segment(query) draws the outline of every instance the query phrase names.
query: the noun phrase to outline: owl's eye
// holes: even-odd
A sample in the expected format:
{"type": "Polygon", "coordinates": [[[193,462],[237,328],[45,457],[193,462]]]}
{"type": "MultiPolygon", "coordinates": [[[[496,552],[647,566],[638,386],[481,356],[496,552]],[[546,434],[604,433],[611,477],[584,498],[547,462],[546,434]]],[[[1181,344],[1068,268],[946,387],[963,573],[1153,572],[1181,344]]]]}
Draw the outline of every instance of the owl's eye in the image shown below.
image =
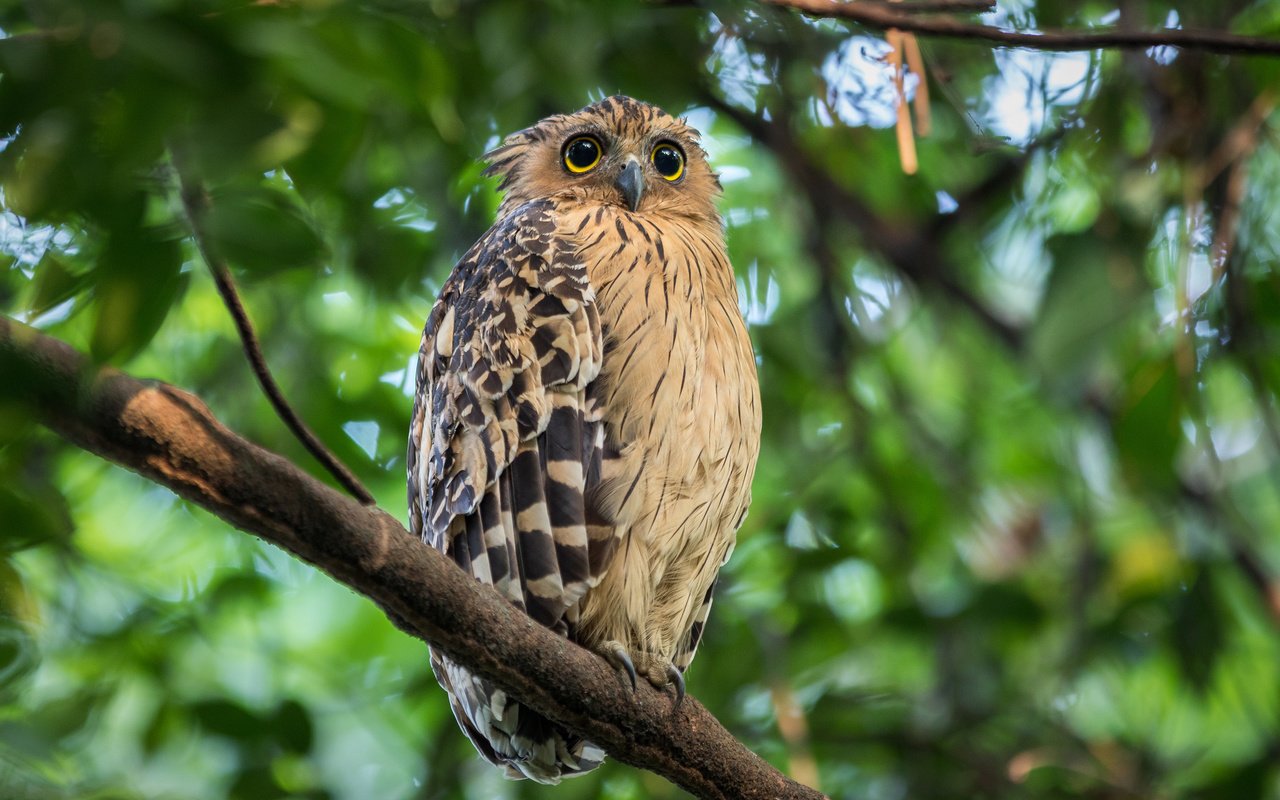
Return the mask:
{"type": "Polygon", "coordinates": [[[565,146],[563,150],[563,163],[570,172],[577,174],[584,173],[594,168],[600,162],[602,155],[602,148],[600,143],[594,136],[582,135],[573,138],[565,146]]]}
{"type": "Polygon", "coordinates": [[[680,149],[671,143],[660,143],[652,149],[651,160],[657,172],[668,181],[673,182],[677,180],[683,175],[685,164],[684,156],[680,149]]]}

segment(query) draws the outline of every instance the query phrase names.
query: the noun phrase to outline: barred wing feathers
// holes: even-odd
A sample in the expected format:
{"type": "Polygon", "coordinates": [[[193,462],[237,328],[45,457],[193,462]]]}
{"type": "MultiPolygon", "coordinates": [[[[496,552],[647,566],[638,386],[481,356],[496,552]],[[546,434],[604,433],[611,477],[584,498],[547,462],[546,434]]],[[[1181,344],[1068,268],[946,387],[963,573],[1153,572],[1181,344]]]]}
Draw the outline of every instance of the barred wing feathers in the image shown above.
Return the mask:
{"type": "MultiPolygon", "coordinates": [[[[600,579],[617,542],[614,528],[596,516],[589,502],[591,488],[599,482],[605,435],[594,384],[602,359],[602,336],[594,294],[575,248],[559,236],[551,203],[532,200],[497,222],[457,264],[427,320],[419,355],[418,379],[408,452],[410,521],[413,532],[541,623],[573,639],[576,604],[600,579]]],[[[604,753],[505,697],[504,693],[433,651],[433,670],[449,693],[456,718],[480,751],[514,776],[547,781],[596,767],[604,753]]]]}

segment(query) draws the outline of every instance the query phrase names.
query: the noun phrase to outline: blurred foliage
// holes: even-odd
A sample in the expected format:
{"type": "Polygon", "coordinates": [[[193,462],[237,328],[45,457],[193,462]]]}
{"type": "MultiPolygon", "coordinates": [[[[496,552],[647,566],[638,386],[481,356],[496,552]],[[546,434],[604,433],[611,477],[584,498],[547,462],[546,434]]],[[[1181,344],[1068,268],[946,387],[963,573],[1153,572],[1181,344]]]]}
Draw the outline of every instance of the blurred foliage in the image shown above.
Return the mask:
{"type": "MultiPolygon", "coordinates": [[[[498,201],[476,158],[505,133],[619,90],[690,116],[723,176],[729,241],[760,362],[766,433],[751,512],[725,576],[689,687],[745,744],[839,798],[1280,798],[1280,407],[1280,199],[1275,105],[1280,62],[1171,51],[1051,53],[995,50],[980,42],[922,41],[934,114],[915,177],[899,170],[892,80],[882,35],[749,3],[680,4],[427,0],[170,3],[165,0],[3,0],[0,9],[0,306],[105,361],[194,390],[234,429],[318,472],[260,396],[182,215],[169,154],[179,151],[212,190],[211,237],[233,263],[271,365],[299,412],[392,511],[403,508],[403,446],[420,324],[451,264],[489,224],[498,201]]],[[[65,445],[6,401],[0,385],[0,794],[7,798],[661,798],[681,795],[662,780],[615,763],[557,789],[505,782],[473,755],[429,674],[425,650],[352,592],[154,486],[65,445]]],[[[984,20],[1005,26],[1182,25],[1274,36],[1280,2],[1010,1],[984,20]]]]}

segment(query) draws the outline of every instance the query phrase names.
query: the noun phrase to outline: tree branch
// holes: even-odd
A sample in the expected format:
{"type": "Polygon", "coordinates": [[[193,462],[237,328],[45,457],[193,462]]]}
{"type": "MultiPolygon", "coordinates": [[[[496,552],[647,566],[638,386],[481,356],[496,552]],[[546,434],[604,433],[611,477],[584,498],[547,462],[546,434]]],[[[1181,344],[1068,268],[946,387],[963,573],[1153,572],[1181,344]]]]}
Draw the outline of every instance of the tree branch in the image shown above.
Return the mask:
{"type": "Polygon", "coordinates": [[[279,417],[313,457],[353,496],[366,506],[375,505],[374,497],[342,461],[328,449],[291,407],[269,369],[258,338],[242,302],[227,264],[212,247],[203,223],[209,204],[207,192],[201,184],[183,173],[176,148],[172,148],[179,184],[179,192],[193,238],[214,279],[215,284],[234,323],[247,358],[261,388],[279,417]]]}
{"type": "Polygon", "coordinates": [[[891,8],[897,13],[903,14],[920,13],[982,13],[994,11],[996,4],[995,0],[856,0],[856,2],[887,8],[891,8]]]}
{"type": "Polygon", "coordinates": [[[1280,56],[1280,40],[1259,38],[1217,31],[1174,29],[1146,31],[1111,28],[1085,31],[1012,31],[992,26],[969,23],[946,17],[924,17],[902,12],[888,4],[831,0],[761,0],[767,4],[793,9],[811,16],[846,19],[874,29],[894,29],[945,38],[987,41],[1001,46],[1050,51],[1081,51],[1107,48],[1140,49],[1163,46],[1225,54],[1280,56]]]}
{"type": "Polygon", "coordinates": [[[589,737],[620,761],[654,771],[701,798],[821,798],[822,794],[793,782],[741,745],[691,696],[673,711],[671,698],[642,681],[635,693],[602,659],[570,643],[516,611],[491,588],[469,578],[440,554],[411,537],[398,521],[377,508],[363,507],[306,474],[287,460],[245,440],[222,425],[198,398],[162,382],[142,381],[110,368],[93,369],[86,358],[67,344],[0,315],[0,374],[6,375],[2,396],[23,404],[49,428],[71,442],[169,488],[238,527],[284,549],[378,603],[399,627],[443,650],[455,661],[513,694],[536,711],[589,737]]]}

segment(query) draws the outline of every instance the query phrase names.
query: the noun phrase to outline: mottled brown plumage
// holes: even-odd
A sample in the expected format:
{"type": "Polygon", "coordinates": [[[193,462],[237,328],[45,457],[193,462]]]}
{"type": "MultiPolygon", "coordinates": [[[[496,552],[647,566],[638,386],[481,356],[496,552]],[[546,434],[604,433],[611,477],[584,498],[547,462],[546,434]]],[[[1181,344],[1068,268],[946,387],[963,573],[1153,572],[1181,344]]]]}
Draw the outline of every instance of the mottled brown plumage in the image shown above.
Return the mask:
{"type": "MultiPolygon", "coordinates": [[[[660,686],[676,682],[693,657],[709,612],[715,580],[745,515],[758,448],[760,419],[756,370],[715,205],[720,187],[691,128],[654,107],[626,97],[610,97],[571,115],[556,115],[512,136],[486,156],[505,193],[496,223],[457,264],[427,320],[419,356],[418,383],[408,449],[410,528],[539,622],[660,686]]],[[[526,709],[434,651],[431,663],[461,726],[482,754],[512,776],[550,782],[593,769],[605,756],[599,748],[526,709]]]]}

